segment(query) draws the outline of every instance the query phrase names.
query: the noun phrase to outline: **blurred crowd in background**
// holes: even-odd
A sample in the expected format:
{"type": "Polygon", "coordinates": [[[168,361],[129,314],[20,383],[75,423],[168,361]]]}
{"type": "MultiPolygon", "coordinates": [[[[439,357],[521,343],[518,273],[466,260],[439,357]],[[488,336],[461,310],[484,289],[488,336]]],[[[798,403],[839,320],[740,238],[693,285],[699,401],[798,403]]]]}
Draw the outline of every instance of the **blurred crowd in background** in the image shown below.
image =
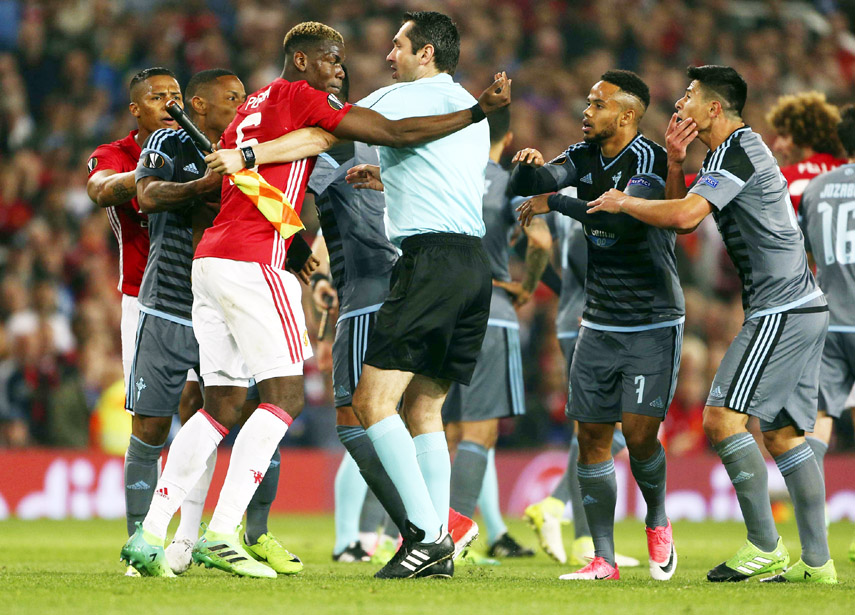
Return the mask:
{"type": "MultiPolygon", "coordinates": [[[[136,125],[128,110],[128,81],[137,70],[162,65],[175,71],[183,85],[198,70],[217,67],[234,69],[250,93],[278,77],[282,69],[281,40],[290,27],[301,21],[318,19],[340,30],[346,39],[352,103],[392,80],[385,58],[404,9],[434,9],[454,17],[463,37],[457,79],[472,93],[479,93],[497,71],[506,70],[513,79],[512,129],[515,136],[506,160],[519,148],[536,147],[549,159],[581,138],[580,117],[589,88],[609,68],[635,69],[651,87],[652,103],[641,125],[646,135],[662,143],[666,124],[687,83],[685,68],[691,64],[729,64],[741,72],[750,86],[745,119],[773,147],[775,135],[765,116],[780,95],[817,89],[834,105],[855,101],[855,1],[600,0],[596,2],[532,0],[450,0],[445,2],[386,0],[308,2],[299,0],[0,0],[0,446],[106,447],[108,426],[124,421],[119,340],[120,302],[116,245],[106,217],[86,196],[86,161],[97,145],[125,137],[136,125]]],[[[680,272],[687,300],[686,335],[677,392],[664,427],[666,444],[671,455],[706,451],[701,415],[711,378],[726,347],[743,322],[740,287],[711,218],[695,232],[679,239],[680,272]]],[[[555,297],[543,286],[521,312],[528,415],[503,425],[500,446],[566,445],[564,364],[554,335],[555,297]]],[[[285,444],[325,445],[336,441],[328,376],[315,365],[307,366],[307,409],[285,444]]],[[[851,420],[845,413],[831,450],[853,450],[851,420]]],[[[699,167],[705,151],[699,142],[691,147],[687,170],[699,167]]],[[[310,232],[318,226],[305,211],[310,232]]]]}

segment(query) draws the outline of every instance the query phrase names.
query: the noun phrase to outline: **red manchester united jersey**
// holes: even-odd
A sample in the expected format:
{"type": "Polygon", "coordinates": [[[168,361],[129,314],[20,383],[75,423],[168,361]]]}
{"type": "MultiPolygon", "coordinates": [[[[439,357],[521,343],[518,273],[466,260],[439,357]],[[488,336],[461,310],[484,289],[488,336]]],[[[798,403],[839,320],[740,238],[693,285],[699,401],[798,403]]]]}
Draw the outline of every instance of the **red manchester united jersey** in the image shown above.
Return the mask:
{"type": "MultiPolygon", "coordinates": [[[[277,79],[269,85],[249,96],[224,134],[222,140],[223,147],[230,148],[249,146],[268,141],[303,127],[317,126],[329,131],[334,130],[352,105],[340,103],[335,96],[312,88],[306,81],[293,82],[277,79]]],[[[221,208],[211,228],[207,229],[196,250],[195,258],[214,257],[268,264],[278,268],[284,268],[287,250],[291,239],[285,241],[247,196],[228,179],[223,182],[221,208]]],[[[261,165],[258,170],[265,180],[282,191],[299,216],[308,180],[316,161],[313,157],[289,163],[261,165]]]]}
{"type": "Polygon", "coordinates": [[[782,168],[782,173],[787,181],[790,197],[795,210],[798,211],[801,197],[810,180],[845,163],[845,160],[838,159],[828,153],[818,153],[795,164],[782,168]]]}
{"type": "MultiPolygon", "coordinates": [[[[122,293],[137,297],[146,265],[149,249],[149,240],[146,215],[141,213],[135,196],[133,199],[120,205],[105,208],[113,232],[118,242],[119,250],[119,289],[122,293]]],[[[134,129],[127,137],[109,144],[100,145],[90,157],[88,163],[89,177],[98,171],[111,170],[121,173],[136,170],[141,150],[135,139],[138,131],[134,129]]]]}

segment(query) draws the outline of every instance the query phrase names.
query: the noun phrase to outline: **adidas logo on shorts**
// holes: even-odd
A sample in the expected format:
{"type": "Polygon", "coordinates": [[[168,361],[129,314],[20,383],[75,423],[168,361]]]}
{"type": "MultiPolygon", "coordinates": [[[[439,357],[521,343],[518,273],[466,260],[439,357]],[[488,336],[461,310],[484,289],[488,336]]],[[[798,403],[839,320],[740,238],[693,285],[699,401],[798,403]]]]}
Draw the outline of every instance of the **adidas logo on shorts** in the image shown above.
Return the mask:
{"type": "Polygon", "coordinates": [[[710,392],[709,397],[717,399],[721,399],[725,397],[725,396],[720,387],[721,386],[717,386],[710,392]]]}
{"type": "Polygon", "coordinates": [[[658,397],[648,405],[651,407],[660,409],[664,408],[664,402],[661,397],[658,397]]]}

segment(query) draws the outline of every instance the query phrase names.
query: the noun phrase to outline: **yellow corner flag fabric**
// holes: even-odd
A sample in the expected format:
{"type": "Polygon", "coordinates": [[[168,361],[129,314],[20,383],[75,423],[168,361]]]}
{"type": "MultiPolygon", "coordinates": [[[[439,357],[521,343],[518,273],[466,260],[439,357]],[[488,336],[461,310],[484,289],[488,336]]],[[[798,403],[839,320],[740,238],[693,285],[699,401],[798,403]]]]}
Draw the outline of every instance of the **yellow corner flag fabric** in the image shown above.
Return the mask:
{"type": "Polygon", "coordinates": [[[267,182],[258,172],[247,169],[243,169],[230,176],[238,188],[251,199],[254,204],[264,216],[270,222],[283,238],[287,239],[299,231],[305,228],[300,218],[294,210],[293,206],[279,189],[267,182]]]}

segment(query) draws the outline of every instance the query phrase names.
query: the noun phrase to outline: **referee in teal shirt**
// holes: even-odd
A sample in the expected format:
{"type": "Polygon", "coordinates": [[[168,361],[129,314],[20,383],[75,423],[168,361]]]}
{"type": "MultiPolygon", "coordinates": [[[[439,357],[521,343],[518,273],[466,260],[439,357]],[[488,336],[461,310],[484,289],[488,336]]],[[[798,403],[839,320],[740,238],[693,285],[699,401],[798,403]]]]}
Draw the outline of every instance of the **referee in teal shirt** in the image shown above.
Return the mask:
{"type": "MultiPolygon", "coordinates": [[[[478,122],[452,135],[421,146],[398,149],[380,147],[380,179],[376,168],[354,167],[347,178],[359,187],[384,188],[387,208],[387,234],[403,252],[393,271],[390,293],[378,313],[374,330],[369,338],[362,374],[353,397],[353,408],[371,440],[382,463],[399,492],[407,512],[408,524],[401,550],[376,576],[381,577],[452,576],[456,540],[459,552],[464,535],[472,541],[478,528],[466,519],[467,527],[448,529],[450,461],[440,413],[451,382],[469,385],[487,326],[492,287],[489,261],[480,239],[486,231],[481,214],[489,149],[488,122],[478,122]],[[403,395],[401,410],[406,426],[396,410],[403,395]]],[[[473,107],[477,101],[452,79],[459,56],[459,33],[449,17],[435,12],[406,13],[388,58],[397,84],[378,90],[357,104],[376,110],[389,119],[445,113],[473,107]]]]}

